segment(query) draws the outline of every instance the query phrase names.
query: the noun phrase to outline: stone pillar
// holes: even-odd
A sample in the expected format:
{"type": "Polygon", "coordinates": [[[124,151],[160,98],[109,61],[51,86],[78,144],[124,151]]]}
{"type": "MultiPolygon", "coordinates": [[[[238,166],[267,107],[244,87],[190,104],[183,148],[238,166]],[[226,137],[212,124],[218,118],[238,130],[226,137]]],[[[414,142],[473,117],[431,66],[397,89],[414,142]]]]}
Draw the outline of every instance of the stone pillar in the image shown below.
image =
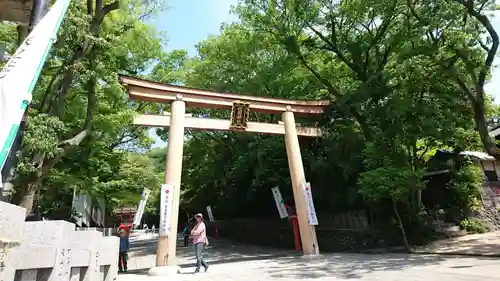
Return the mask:
{"type": "Polygon", "coordinates": [[[101,241],[101,255],[100,260],[102,269],[100,270],[104,269],[105,276],[103,281],[116,281],[117,277],[118,269],[118,264],[119,242],[119,237],[107,236],[109,237],[103,237],[101,241]]]}
{"type": "Polygon", "coordinates": [[[182,100],[182,95],[178,95],[176,100],[171,103],[171,118],[168,136],[168,144],[166,160],[165,183],[173,186],[173,195],[170,224],[171,228],[169,236],[159,237],[156,256],[156,268],[151,269],[148,275],[154,276],[161,275],[166,275],[173,271],[177,272],[178,268],[164,268],[160,269],[160,267],[171,266],[176,266],[176,253],[177,233],[179,206],[182,165],[184,133],[185,104],[182,100]]]}
{"type": "Polygon", "coordinates": [[[23,208],[15,205],[0,201],[0,281],[7,281],[14,280],[17,259],[15,256],[15,251],[23,240],[21,238],[25,222],[24,222],[26,215],[26,210],[23,208]]]}
{"type": "MultiPolygon", "coordinates": [[[[24,231],[22,237],[22,243],[19,249],[19,254],[25,257],[29,257],[33,259],[32,261],[26,259],[18,261],[24,265],[35,264],[39,264],[41,261],[48,262],[50,254],[42,252],[42,249],[55,249],[55,261],[54,266],[47,277],[47,281],[66,281],[70,280],[71,272],[71,260],[72,256],[71,239],[74,237],[75,225],[72,223],[64,221],[36,221],[34,222],[28,222],[24,223],[24,231]],[[35,248],[39,248],[41,251],[33,252],[35,248]]],[[[54,262],[54,259],[49,262],[54,262]]]]}
{"type": "Polygon", "coordinates": [[[84,281],[100,281],[100,271],[99,256],[101,251],[103,251],[103,248],[101,244],[103,239],[101,232],[94,230],[89,230],[85,231],[77,231],[73,232],[73,236],[71,242],[72,253],[72,257],[73,265],[79,258],[85,257],[85,260],[88,261],[88,267],[81,267],[81,270],[79,274],[79,280],[84,281]]]}
{"type": "Polygon", "coordinates": [[[314,226],[310,225],[309,226],[307,204],[302,188],[302,184],[306,182],[305,176],[298,138],[297,136],[295,119],[292,111],[287,111],[282,113],[282,119],[285,129],[285,141],[288,161],[296,209],[301,241],[304,255],[312,255],[319,254],[319,248],[316,241],[314,226]]]}

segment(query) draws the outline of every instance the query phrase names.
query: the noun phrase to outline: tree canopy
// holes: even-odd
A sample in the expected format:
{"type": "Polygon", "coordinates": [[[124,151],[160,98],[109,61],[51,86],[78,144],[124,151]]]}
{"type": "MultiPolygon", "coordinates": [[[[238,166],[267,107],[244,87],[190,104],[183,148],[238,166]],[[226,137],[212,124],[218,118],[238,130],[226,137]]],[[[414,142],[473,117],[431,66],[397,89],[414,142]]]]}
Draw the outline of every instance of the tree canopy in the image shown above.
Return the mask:
{"type": "MultiPolygon", "coordinates": [[[[146,23],[145,18],[154,15],[149,2],[120,0],[116,2],[73,1],[35,91],[16,174],[14,202],[30,209],[38,196],[46,213],[60,218],[57,210],[75,190],[83,190],[97,197],[105,198],[109,207],[136,203],[144,187],[154,191],[146,212],[158,213],[158,186],[162,182],[166,149],[150,149],[152,141],[148,128],[132,126],[134,114],[168,112],[169,105],[130,101],[124,88],[119,83],[118,74],[137,76],[160,82],[221,91],[290,99],[329,99],[332,104],[323,116],[316,118],[297,118],[298,123],[321,126],[325,136],[320,139],[300,139],[307,180],[312,183],[317,208],[320,213],[340,213],[361,209],[395,218],[403,237],[408,236],[405,230],[422,211],[421,194],[427,187],[428,159],[439,149],[453,151],[454,155],[465,150],[483,150],[500,160],[495,141],[488,134],[487,119],[499,111],[483,88],[489,78],[500,39],[488,19],[495,7],[493,0],[411,0],[352,0],[336,1],[314,0],[243,0],[233,9],[239,20],[222,25],[219,35],[209,37],[197,45],[197,55],[191,58],[185,50],[164,51],[165,35],[146,23]]],[[[187,130],[183,159],[182,206],[187,210],[198,211],[211,204],[215,214],[219,218],[274,216],[276,211],[269,188],[280,186],[286,201],[293,200],[283,137],[229,132],[194,132],[187,130]]],[[[466,215],[477,209],[480,185],[477,168],[469,163],[456,166],[452,174],[458,205],[466,215]]],[[[16,48],[15,25],[1,24],[0,38],[6,40],[9,52],[16,48]]],[[[227,119],[230,113],[224,110],[190,109],[193,113],[227,119]]],[[[251,120],[275,123],[282,117],[251,112],[251,120]]],[[[156,130],[160,137],[168,142],[168,128],[156,130]]]]}

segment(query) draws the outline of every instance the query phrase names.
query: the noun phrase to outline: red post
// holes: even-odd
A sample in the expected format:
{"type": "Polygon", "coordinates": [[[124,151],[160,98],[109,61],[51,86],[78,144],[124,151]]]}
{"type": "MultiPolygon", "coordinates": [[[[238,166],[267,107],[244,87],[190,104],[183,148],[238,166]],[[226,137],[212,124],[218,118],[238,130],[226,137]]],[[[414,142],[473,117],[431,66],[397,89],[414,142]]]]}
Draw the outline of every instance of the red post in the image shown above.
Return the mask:
{"type": "Polygon", "coordinates": [[[295,247],[297,251],[301,251],[300,237],[299,236],[298,221],[296,217],[292,219],[294,235],[295,243],[295,247]]]}
{"type": "Polygon", "coordinates": [[[295,247],[297,251],[301,251],[301,247],[299,233],[298,225],[298,221],[296,216],[295,216],[291,218],[291,223],[292,221],[294,235],[295,247]]]}
{"type": "Polygon", "coordinates": [[[220,239],[219,232],[218,224],[216,222],[215,226],[216,236],[216,240],[219,240],[220,239]]]}
{"type": "Polygon", "coordinates": [[[294,236],[295,248],[297,251],[301,251],[301,245],[299,233],[298,222],[294,206],[290,206],[286,204],[285,204],[289,217],[288,217],[290,222],[292,223],[293,231],[294,236]]]}

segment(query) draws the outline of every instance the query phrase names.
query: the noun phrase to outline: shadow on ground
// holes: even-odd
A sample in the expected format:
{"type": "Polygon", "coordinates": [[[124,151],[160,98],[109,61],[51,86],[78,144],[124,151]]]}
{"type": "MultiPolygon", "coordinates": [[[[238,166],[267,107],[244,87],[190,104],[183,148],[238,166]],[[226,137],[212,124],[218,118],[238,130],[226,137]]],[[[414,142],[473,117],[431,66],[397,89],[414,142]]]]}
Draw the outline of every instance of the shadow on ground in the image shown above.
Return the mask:
{"type": "MultiPolygon", "coordinates": [[[[234,244],[227,241],[219,241],[212,239],[208,248],[204,249],[204,256],[207,262],[211,265],[234,263],[259,260],[270,260],[285,257],[298,257],[298,253],[293,251],[281,250],[242,244],[234,244]]],[[[145,257],[153,259],[156,253],[155,237],[152,237],[146,240],[131,240],[130,259],[145,257]]],[[[194,252],[192,246],[184,247],[181,239],[178,239],[177,248],[177,253],[178,265],[182,268],[194,267],[195,261],[194,252]]],[[[123,274],[147,274],[149,267],[147,268],[134,268],[123,274]]]]}
{"type": "MultiPolygon", "coordinates": [[[[432,269],[447,261],[462,257],[458,256],[438,255],[402,254],[363,254],[331,253],[315,258],[300,257],[297,252],[240,244],[234,244],[230,242],[213,240],[204,253],[206,260],[212,265],[223,265],[233,263],[242,263],[242,270],[250,270],[254,269],[268,276],[278,279],[308,279],[312,280],[327,277],[335,277],[341,279],[357,279],[375,272],[401,271],[411,268],[426,267],[432,269]],[[260,261],[267,262],[247,263],[251,261],[260,261]]],[[[177,253],[179,264],[185,273],[189,267],[194,269],[195,260],[192,247],[184,247],[179,239],[177,253]]],[[[150,256],[154,257],[155,251],[154,240],[143,242],[132,245],[133,256],[150,256]]],[[[454,269],[462,269],[474,267],[476,265],[465,263],[448,267],[454,269]]],[[[138,268],[128,272],[134,274],[146,274],[150,268],[138,268]]],[[[481,259],[491,260],[489,257],[481,259]]],[[[475,247],[471,243],[470,247],[475,247]]],[[[480,245],[484,246],[484,242],[480,245]]]]}
{"type": "MultiPolygon", "coordinates": [[[[276,259],[273,264],[268,264],[261,269],[274,278],[293,279],[315,279],[330,276],[334,276],[340,279],[359,279],[371,273],[378,272],[388,272],[392,271],[397,272],[412,268],[427,268],[423,270],[433,270],[446,263],[450,269],[471,268],[479,265],[474,263],[450,266],[449,262],[455,259],[459,260],[463,263],[468,261],[462,256],[450,256],[407,254],[330,254],[320,258],[307,259],[303,257],[287,258],[276,259]]],[[[474,259],[476,260],[491,261],[494,265],[498,264],[496,259],[484,257],[474,259]]],[[[482,262],[481,266],[486,265],[482,262]]]]}
{"type": "Polygon", "coordinates": [[[500,243],[498,243],[500,238],[500,231],[493,232],[482,234],[477,234],[459,237],[451,239],[436,241],[427,246],[418,248],[416,252],[425,253],[430,253],[443,254],[458,255],[456,254],[464,255],[479,256],[500,257],[500,243]]]}

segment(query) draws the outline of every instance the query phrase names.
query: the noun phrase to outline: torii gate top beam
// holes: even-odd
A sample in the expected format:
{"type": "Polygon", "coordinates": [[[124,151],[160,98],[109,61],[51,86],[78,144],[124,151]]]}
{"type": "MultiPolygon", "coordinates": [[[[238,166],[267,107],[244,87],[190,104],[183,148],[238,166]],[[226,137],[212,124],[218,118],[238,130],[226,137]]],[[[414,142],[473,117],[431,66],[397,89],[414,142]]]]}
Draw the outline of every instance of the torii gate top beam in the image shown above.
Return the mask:
{"type": "Polygon", "coordinates": [[[130,99],[149,102],[168,103],[177,99],[177,95],[182,95],[182,99],[188,107],[211,108],[232,109],[233,101],[237,100],[249,103],[252,111],[272,114],[273,113],[281,113],[286,111],[290,111],[296,114],[304,115],[320,114],[324,113],[324,108],[331,103],[327,100],[310,101],[300,100],[292,100],[273,98],[269,98],[229,93],[225,93],[186,87],[168,85],[128,76],[120,75],[121,82],[127,86],[130,99]]]}

